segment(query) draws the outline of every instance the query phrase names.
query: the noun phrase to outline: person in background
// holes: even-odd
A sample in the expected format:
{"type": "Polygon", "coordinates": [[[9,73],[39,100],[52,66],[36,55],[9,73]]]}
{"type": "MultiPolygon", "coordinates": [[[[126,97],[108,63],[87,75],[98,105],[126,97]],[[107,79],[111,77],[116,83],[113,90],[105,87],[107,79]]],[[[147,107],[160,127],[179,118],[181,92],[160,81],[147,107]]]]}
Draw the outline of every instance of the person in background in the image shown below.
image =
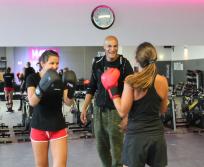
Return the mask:
{"type": "Polygon", "coordinates": [[[87,120],[87,112],[88,108],[91,103],[93,97],[95,94],[94,115],[94,130],[96,141],[97,148],[103,167],[121,167],[122,165],[121,158],[121,154],[123,142],[123,134],[120,130],[119,125],[121,120],[112,101],[104,87],[101,82],[101,76],[103,72],[112,67],[117,68],[121,73],[118,84],[120,92],[122,94],[123,86],[123,82],[126,76],[133,73],[133,70],[128,60],[121,55],[118,54],[118,39],[114,36],[108,36],[105,38],[104,45],[105,55],[101,57],[96,57],[93,62],[92,69],[92,73],[91,77],[90,82],[87,87],[87,90],[84,103],[82,107],[81,118],[82,123],[86,124],[87,120]]]}
{"type": "Polygon", "coordinates": [[[62,113],[62,100],[66,105],[70,106],[73,102],[73,97],[74,91],[71,90],[70,84],[73,80],[73,75],[68,72],[63,74],[63,81],[57,72],[59,65],[59,57],[58,53],[52,50],[47,50],[43,52],[39,59],[39,63],[41,67],[40,72],[29,75],[26,81],[27,92],[28,96],[29,103],[33,108],[33,113],[31,123],[31,129],[30,136],[34,155],[36,167],[48,167],[48,150],[50,146],[51,152],[54,167],[66,167],[67,161],[67,152],[68,146],[67,139],[68,133],[66,127],[65,120],[62,113]]]}
{"type": "Polygon", "coordinates": [[[26,80],[29,75],[35,73],[35,71],[33,67],[31,67],[31,63],[29,62],[27,62],[25,67],[23,68],[23,72],[21,74],[19,78],[21,84],[20,87],[20,105],[18,109],[18,111],[21,111],[22,110],[23,98],[23,94],[26,90],[26,80]]]}
{"type": "Polygon", "coordinates": [[[65,72],[69,71],[69,68],[67,67],[66,66],[63,70],[63,72],[65,72]]]}
{"type": "Polygon", "coordinates": [[[31,67],[31,63],[29,62],[27,62],[25,68],[24,72],[25,82],[27,78],[30,74],[36,73],[35,72],[35,71],[33,67],[31,67]]]}
{"type": "Polygon", "coordinates": [[[60,69],[59,71],[59,75],[62,79],[63,73],[63,69],[60,69]]]}
{"type": "Polygon", "coordinates": [[[7,108],[7,112],[13,112],[12,108],[13,106],[13,100],[14,84],[14,75],[15,74],[11,73],[11,68],[9,67],[5,70],[7,71],[3,74],[4,84],[4,89],[6,104],[7,108]]]}
{"type": "Polygon", "coordinates": [[[122,97],[119,96],[119,92],[117,90],[118,86],[118,80],[120,76],[120,71],[115,68],[110,69],[105,72],[101,77],[103,85],[109,92],[109,94],[112,98],[115,106],[119,114],[122,118],[128,115],[128,122],[126,134],[124,143],[123,152],[123,165],[130,167],[145,167],[145,163],[152,167],[165,167],[167,164],[167,148],[164,133],[163,125],[159,115],[167,111],[168,99],[168,86],[167,79],[163,76],[157,74],[156,62],[157,58],[157,53],[155,47],[151,43],[145,42],[138,46],[136,53],[136,62],[138,65],[138,72],[134,74],[129,76],[125,79],[124,88],[122,95],[122,97]]]}
{"type": "Polygon", "coordinates": [[[17,77],[20,84],[20,94],[24,94],[22,93],[26,90],[23,88],[24,77],[24,73],[23,75],[24,71],[25,66],[23,69],[23,72],[19,72],[16,74],[17,77]]]}
{"type": "Polygon", "coordinates": [[[62,77],[64,72],[66,72],[70,70],[66,67],[64,68],[59,70],[59,74],[62,79],[62,77]]]}

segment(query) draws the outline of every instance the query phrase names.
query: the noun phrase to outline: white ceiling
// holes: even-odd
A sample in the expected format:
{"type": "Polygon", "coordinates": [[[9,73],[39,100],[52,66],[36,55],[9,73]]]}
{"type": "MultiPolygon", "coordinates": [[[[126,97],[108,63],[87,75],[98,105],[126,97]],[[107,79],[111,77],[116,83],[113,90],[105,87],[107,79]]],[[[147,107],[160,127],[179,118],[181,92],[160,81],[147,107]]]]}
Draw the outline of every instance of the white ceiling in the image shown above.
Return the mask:
{"type": "Polygon", "coordinates": [[[204,45],[204,0],[143,0],[139,1],[135,0],[69,0],[37,0],[33,1],[23,0],[0,0],[0,46],[83,46],[96,46],[101,45],[105,36],[111,34],[116,35],[122,45],[134,46],[143,41],[150,41],[157,45],[204,45]],[[96,6],[103,4],[109,5],[115,11],[116,19],[114,24],[109,30],[98,30],[92,25],[90,17],[92,11],[96,6]]]}

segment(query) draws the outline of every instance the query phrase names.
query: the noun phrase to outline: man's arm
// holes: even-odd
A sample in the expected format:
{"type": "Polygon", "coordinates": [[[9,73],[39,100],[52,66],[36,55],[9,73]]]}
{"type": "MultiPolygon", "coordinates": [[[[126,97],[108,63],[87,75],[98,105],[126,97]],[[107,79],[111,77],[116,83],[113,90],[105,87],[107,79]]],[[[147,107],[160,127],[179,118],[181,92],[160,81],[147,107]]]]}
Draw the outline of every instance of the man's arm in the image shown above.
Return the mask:
{"type": "Polygon", "coordinates": [[[94,96],[90,94],[86,94],[84,103],[83,104],[82,108],[81,111],[82,109],[80,117],[82,123],[85,124],[87,123],[87,116],[86,118],[87,114],[88,106],[89,106],[93,97],[94,96]]]}
{"type": "Polygon", "coordinates": [[[86,118],[88,106],[89,106],[94,95],[97,88],[97,78],[95,74],[94,73],[95,70],[94,70],[92,65],[92,73],[89,85],[87,87],[86,93],[85,100],[83,104],[81,113],[80,118],[83,124],[86,124],[87,120],[87,118],[86,118]]]}

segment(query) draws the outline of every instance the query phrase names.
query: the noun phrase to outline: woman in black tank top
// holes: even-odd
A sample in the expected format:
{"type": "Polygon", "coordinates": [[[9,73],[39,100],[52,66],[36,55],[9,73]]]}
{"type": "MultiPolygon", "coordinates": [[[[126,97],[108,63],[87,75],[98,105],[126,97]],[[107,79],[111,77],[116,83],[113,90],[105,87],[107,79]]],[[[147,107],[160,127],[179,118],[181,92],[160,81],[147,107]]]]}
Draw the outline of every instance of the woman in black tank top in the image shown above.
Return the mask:
{"type": "MultiPolygon", "coordinates": [[[[138,72],[132,75],[129,75],[125,80],[123,93],[121,98],[117,96],[113,99],[114,104],[119,114],[123,118],[128,117],[128,122],[126,134],[123,149],[123,162],[124,166],[133,167],[143,167],[147,164],[152,167],[165,167],[167,164],[167,152],[166,143],[164,135],[163,126],[159,116],[160,113],[167,111],[168,97],[168,84],[166,78],[160,75],[157,75],[156,63],[157,57],[157,53],[155,48],[151,43],[145,42],[138,46],[136,53],[136,62],[138,65],[138,72]]],[[[110,80],[107,79],[104,85],[110,90],[115,90],[117,83],[110,83],[110,80]]]]}

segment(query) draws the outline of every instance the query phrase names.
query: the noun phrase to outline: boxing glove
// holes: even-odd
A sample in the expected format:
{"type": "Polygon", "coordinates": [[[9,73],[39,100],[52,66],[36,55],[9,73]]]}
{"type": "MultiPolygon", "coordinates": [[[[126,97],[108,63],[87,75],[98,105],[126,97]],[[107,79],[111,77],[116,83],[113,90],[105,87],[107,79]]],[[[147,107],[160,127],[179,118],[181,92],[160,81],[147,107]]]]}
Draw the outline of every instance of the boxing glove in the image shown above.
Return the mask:
{"type": "Polygon", "coordinates": [[[16,75],[19,81],[23,80],[23,74],[18,72],[16,75]]]}
{"type": "Polygon", "coordinates": [[[17,73],[16,75],[19,80],[20,78],[20,73],[17,73]]]}
{"type": "Polygon", "coordinates": [[[117,90],[118,86],[118,80],[120,76],[120,71],[116,68],[108,68],[101,76],[101,81],[104,87],[108,92],[110,96],[111,99],[113,99],[117,97],[119,97],[118,88],[117,90]]]}
{"type": "Polygon", "coordinates": [[[43,94],[46,92],[51,90],[51,91],[55,89],[59,84],[62,84],[61,78],[60,77],[56,70],[50,69],[46,71],[46,72],[41,79],[38,86],[36,88],[35,93],[37,97],[42,98],[43,94]]]}
{"type": "Polygon", "coordinates": [[[64,84],[67,88],[68,89],[68,93],[67,97],[71,99],[74,97],[75,90],[76,88],[77,78],[75,72],[71,70],[64,72],[62,76],[62,80],[64,84]]]}

